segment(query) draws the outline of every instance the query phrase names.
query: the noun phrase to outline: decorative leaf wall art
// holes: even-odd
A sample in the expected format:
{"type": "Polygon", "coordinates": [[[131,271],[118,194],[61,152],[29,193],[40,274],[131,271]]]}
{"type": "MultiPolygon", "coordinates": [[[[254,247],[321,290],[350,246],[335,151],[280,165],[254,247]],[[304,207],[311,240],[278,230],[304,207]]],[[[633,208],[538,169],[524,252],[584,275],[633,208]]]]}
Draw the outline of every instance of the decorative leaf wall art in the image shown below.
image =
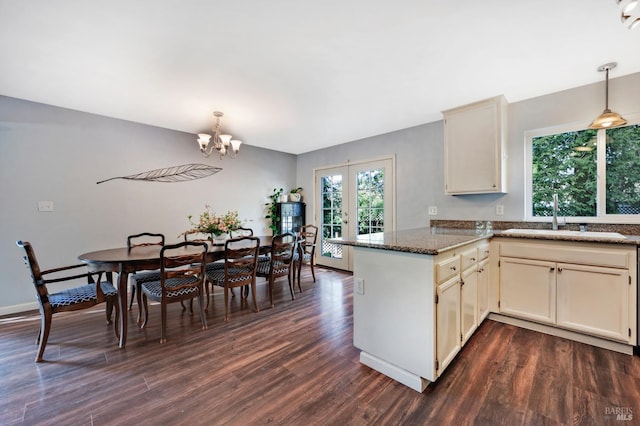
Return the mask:
{"type": "Polygon", "coordinates": [[[199,179],[210,176],[219,172],[223,168],[210,166],[203,164],[186,164],[184,165],[174,166],[166,168],[152,170],[132,175],[111,178],[97,182],[98,184],[117,179],[134,180],[154,182],[165,182],[170,183],[177,182],[181,182],[199,179]]]}

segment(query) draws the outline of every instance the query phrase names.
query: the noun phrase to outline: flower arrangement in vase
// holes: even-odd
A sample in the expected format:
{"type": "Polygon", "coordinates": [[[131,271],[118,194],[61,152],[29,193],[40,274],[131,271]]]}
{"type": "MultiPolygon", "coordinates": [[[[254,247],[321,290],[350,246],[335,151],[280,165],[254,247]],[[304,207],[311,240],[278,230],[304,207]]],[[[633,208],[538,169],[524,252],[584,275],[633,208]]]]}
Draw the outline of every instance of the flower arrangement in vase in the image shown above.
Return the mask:
{"type": "Polygon", "coordinates": [[[192,233],[198,233],[210,234],[212,241],[214,237],[219,237],[223,234],[227,234],[238,229],[241,225],[237,211],[229,211],[223,215],[218,215],[213,211],[209,205],[205,205],[205,210],[199,217],[198,222],[193,222],[191,214],[188,218],[193,227],[189,230],[185,231],[185,234],[192,233]]]}

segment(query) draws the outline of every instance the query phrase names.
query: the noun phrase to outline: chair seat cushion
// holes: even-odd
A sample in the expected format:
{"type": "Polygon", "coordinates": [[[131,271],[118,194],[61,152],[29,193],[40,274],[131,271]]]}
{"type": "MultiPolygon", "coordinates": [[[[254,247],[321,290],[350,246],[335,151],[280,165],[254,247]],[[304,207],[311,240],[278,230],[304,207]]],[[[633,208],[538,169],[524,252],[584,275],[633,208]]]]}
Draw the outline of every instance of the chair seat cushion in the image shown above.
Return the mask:
{"type": "MultiPolygon", "coordinates": [[[[198,282],[198,278],[193,276],[186,278],[174,278],[166,281],[167,293],[167,297],[171,298],[180,297],[187,295],[197,295],[198,291],[198,287],[190,287],[180,288],[176,290],[174,288],[186,284],[198,282]]],[[[153,300],[160,300],[162,296],[162,286],[160,281],[150,281],[142,284],[143,291],[147,296],[153,300]]]]}
{"type": "Polygon", "coordinates": [[[160,272],[158,269],[157,271],[137,272],[129,275],[132,284],[141,284],[145,282],[156,281],[160,281],[160,272]]]}
{"type": "MultiPolygon", "coordinates": [[[[271,266],[270,260],[262,261],[258,262],[257,270],[257,274],[262,276],[269,275],[271,266]]],[[[275,261],[273,266],[274,268],[274,274],[286,274],[289,269],[289,265],[283,263],[279,261],[275,261]]]]}
{"type": "MultiPolygon", "coordinates": [[[[225,280],[225,276],[224,267],[210,270],[207,270],[207,277],[209,281],[216,285],[220,286],[224,286],[225,280]]],[[[248,277],[244,276],[237,277],[233,275],[240,273],[243,271],[248,273],[251,272],[251,268],[231,268],[230,272],[232,275],[230,279],[229,281],[230,283],[246,281],[248,277]]]]}
{"type": "MultiPolygon", "coordinates": [[[[75,304],[97,300],[96,288],[96,284],[88,284],[79,287],[68,289],[55,293],[49,294],[49,301],[52,307],[70,306],[75,304]]],[[[113,296],[117,294],[116,288],[109,281],[103,281],[100,283],[103,293],[107,296],[113,296]]]]}

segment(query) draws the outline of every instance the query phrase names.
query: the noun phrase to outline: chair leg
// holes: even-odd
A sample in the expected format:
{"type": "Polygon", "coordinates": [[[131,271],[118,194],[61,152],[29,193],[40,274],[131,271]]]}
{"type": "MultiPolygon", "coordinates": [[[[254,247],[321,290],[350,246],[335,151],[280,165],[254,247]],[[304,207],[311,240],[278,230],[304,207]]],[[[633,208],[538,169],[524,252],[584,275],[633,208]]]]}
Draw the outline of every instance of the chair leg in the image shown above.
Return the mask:
{"type": "Polygon", "coordinates": [[[290,291],[292,298],[292,300],[295,300],[295,296],[293,287],[292,282],[291,274],[288,274],[287,279],[288,277],[288,283],[290,291]]]}
{"type": "Polygon", "coordinates": [[[111,324],[111,315],[113,312],[113,300],[109,299],[107,299],[107,307],[104,311],[107,316],[107,324],[111,324]]]}
{"type": "Polygon", "coordinates": [[[204,310],[204,303],[203,290],[202,288],[198,296],[199,307],[200,317],[202,324],[202,329],[207,331],[208,327],[204,310]]]}
{"type": "Polygon", "coordinates": [[[166,342],[166,333],[167,311],[167,305],[163,300],[161,303],[161,335],[160,342],[161,344],[166,342]]]}
{"type": "Polygon", "coordinates": [[[224,320],[225,322],[229,320],[228,312],[229,310],[228,295],[229,289],[225,284],[224,291],[224,295],[225,313],[224,320]]]}
{"type": "Polygon", "coordinates": [[[313,256],[310,261],[310,266],[312,274],[314,284],[316,281],[314,267],[314,265],[313,256]]]}
{"type": "MultiPolygon", "coordinates": [[[[269,291],[270,301],[271,308],[274,308],[273,295],[273,282],[274,280],[272,276],[270,276],[268,282],[268,287],[269,291]]],[[[254,296],[254,302],[255,300],[255,294],[254,296]]]]}
{"type": "Polygon", "coordinates": [[[50,306],[46,306],[41,309],[41,319],[40,332],[38,340],[39,346],[37,354],[34,362],[43,362],[43,356],[48,339],[50,331],[52,319],[52,312],[50,306]]]}
{"type": "Polygon", "coordinates": [[[136,295],[138,307],[138,314],[137,323],[140,323],[142,316],[142,308],[141,310],[142,302],[142,284],[137,284],[136,287],[137,287],[137,291],[136,295]]]}
{"type": "MultiPolygon", "coordinates": [[[[251,289],[252,297],[254,305],[254,309],[256,313],[259,312],[256,295],[257,291],[256,292],[256,287],[255,276],[251,284],[251,289]]],[[[273,301],[272,303],[272,308],[273,306],[273,301]]]]}
{"type": "MultiPolygon", "coordinates": [[[[204,309],[206,313],[208,311],[210,300],[210,284],[208,280],[205,280],[204,285],[206,293],[206,305],[204,309]]],[[[211,293],[213,293],[213,284],[211,284],[211,293]]]]}
{"type": "Polygon", "coordinates": [[[120,313],[118,299],[117,300],[117,295],[112,303],[113,306],[115,306],[115,312],[116,310],[115,316],[114,329],[116,337],[119,341],[120,336],[119,323],[119,319],[120,313]]]}
{"type": "MultiPolygon", "coordinates": [[[[131,292],[130,299],[128,308],[130,312],[132,309],[132,308],[134,297],[136,294],[136,285],[134,284],[131,285],[130,294],[131,292]]],[[[139,304],[138,306],[140,306],[139,304]]]]}
{"type": "Polygon", "coordinates": [[[143,329],[146,327],[148,320],[148,303],[147,299],[146,294],[143,294],[142,299],[143,302],[142,305],[144,313],[144,320],[140,328],[143,329]]]}

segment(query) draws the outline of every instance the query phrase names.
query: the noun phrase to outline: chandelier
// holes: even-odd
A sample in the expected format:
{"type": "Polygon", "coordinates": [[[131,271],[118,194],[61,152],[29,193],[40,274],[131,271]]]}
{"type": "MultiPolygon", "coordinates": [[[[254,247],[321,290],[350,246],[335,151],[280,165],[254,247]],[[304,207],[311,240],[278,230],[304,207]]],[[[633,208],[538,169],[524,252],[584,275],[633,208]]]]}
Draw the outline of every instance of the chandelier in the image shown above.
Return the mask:
{"type": "Polygon", "coordinates": [[[213,114],[215,118],[214,124],[212,128],[213,136],[205,133],[199,133],[197,141],[201,152],[204,157],[209,157],[214,151],[218,153],[220,159],[223,159],[228,153],[232,159],[237,156],[240,146],[242,142],[238,140],[233,140],[231,135],[225,134],[220,134],[220,119],[224,114],[216,110],[213,114]]]}
{"type": "Polygon", "coordinates": [[[632,29],[640,25],[640,8],[637,8],[639,0],[616,0],[617,6],[619,7],[620,13],[621,22],[630,29],[632,29]]]}
{"type": "Polygon", "coordinates": [[[605,89],[605,108],[601,115],[595,118],[589,127],[591,129],[600,129],[621,126],[627,123],[625,119],[617,113],[613,112],[609,109],[608,101],[609,71],[617,66],[616,61],[611,63],[608,63],[601,66],[596,69],[600,72],[606,72],[605,89]]]}

